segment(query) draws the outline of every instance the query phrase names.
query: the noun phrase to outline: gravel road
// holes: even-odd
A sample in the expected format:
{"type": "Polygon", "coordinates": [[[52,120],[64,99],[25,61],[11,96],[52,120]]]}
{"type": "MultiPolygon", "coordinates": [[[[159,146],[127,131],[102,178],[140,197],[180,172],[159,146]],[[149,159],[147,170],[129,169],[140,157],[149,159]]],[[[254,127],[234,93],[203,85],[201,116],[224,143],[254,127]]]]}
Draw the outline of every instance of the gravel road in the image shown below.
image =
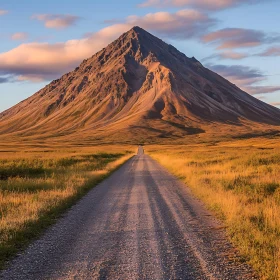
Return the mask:
{"type": "Polygon", "coordinates": [[[111,176],[92,190],[74,206],[51,228],[38,240],[31,244],[27,250],[10,263],[9,268],[0,274],[0,279],[114,279],[223,279],[254,279],[247,265],[239,262],[236,251],[225,238],[224,229],[209,213],[198,200],[192,196],[186,186],[177,180],[155,161],[145,154],[140,146],[137,154],[111,176]]]}

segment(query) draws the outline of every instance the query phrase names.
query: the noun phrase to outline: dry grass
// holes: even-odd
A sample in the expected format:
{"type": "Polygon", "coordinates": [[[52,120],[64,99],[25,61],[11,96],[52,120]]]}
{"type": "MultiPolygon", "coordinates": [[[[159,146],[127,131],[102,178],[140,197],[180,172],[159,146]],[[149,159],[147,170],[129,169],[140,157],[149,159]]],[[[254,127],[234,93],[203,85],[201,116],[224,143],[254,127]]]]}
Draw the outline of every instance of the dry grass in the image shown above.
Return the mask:
{"type": "Polygon", "coordinates": [[[254,268],[259,274],[262,279],[280,279],[280,174],[279,170],[280,160],[280,150],[279,139],[253,139],[251,140],[240,140],[229,143],[221,143],[217,145],[171,146],[156,146],[146,147],[147,151],[174,174],[183,180],[199,198],[223,220],[227,227],[229,236],[244,257],[254,268]]]}
{"type": "Polygon", "coordinates": [[[124,162],[133,154],[129,153],[135,150],[130,147],[126,148],[112,147],[98,147],[90,149],[81,148],[74,150],[56,151],[54,150],[18,152],[4,152],[0,153],[0,267],[3,266],[4,262],[36,237],[49,225],[55,222],[58,216],[91,188],[93,187],[124,162]]]}

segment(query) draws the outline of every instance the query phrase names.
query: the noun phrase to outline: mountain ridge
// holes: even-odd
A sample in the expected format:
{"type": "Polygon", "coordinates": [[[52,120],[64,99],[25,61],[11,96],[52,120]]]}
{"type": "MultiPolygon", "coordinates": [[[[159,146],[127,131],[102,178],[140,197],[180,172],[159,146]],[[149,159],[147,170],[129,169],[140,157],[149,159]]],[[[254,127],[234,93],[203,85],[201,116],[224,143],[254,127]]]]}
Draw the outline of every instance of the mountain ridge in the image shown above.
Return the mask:
{"type": "Polygon", "coordinates": [[[134,27],[110,44],[89,58],[85,60],[74,70],[53,81],[32,96],[0,114],[0,135],[7,135],[17,137],[43,139],[50,137],[61,138],[69,137],[76,138],[78,133],[86,138],[98,139],[118,137],[119,134],[127,133],[128,137],[142,138],[143,133],[152,138],[178,138],[205,132],[211,127],[218,125],[232,127],[242,127],[244,131],[272,127],[280,125],[280,110],[261,101],[242,91],[238,87],[217,74],[206,68],[194,57],[190,58],[173,47],[139,27],[134,27]]]}

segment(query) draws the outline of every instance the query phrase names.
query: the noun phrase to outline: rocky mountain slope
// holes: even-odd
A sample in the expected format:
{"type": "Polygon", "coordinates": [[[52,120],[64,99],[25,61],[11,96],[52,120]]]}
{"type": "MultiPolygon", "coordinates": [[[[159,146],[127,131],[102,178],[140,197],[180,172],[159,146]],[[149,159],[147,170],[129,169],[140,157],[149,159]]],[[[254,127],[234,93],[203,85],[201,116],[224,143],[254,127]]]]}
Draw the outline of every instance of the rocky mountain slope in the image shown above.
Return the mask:
{"type": "Polygon", "coordinates": [[[29,98],[0,114],[0,137],[14,137],[44,139],[54,138],[59,139],[94,139],[98,141],[105,138],[109,140],[131,138],[135,139],[150,138],[178,138],[193,134],[198,134],[210,131],[217,131],[217,128],[226,128],[225,132],[233,132],[237,129],[244,132],[256,129],[265,129],[280,125],[280,110],[256,99],[222,77],[206,68],[194,58],[189,58],[172,46],[167,44],[139,27],[134,27],[111,44],[83,62],[73,71],[52,82],[29,98]]]}

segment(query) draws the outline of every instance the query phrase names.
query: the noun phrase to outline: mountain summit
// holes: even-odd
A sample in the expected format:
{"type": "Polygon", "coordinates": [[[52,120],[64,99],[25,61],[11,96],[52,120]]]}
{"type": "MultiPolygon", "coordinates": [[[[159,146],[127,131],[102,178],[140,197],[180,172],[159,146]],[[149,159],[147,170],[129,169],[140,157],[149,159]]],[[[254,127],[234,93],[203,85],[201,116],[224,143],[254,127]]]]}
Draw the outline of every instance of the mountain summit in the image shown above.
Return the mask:
{"type": "Polygon", "coordinates": [[[60,139],[78,139],[83,138],[98,140],[102,139],[115,140],[129,138],[137,140],[141,139],[180,138],[192,134],[198,134],[209,131],[217,132],[217,128],[226,128],[228,132],[241,128],[245,131],[270,127],[280,124],[280,110],[256,99],[222,77],[206,68],[193,57],[189,58],[174,47],[166,43],[139,27],[134,27],[105,48],[83,62],[73,71],[52,82],[29,98],[0,114],[0,134],[4,136],[43,139],[50,137],[60,139]]]}

